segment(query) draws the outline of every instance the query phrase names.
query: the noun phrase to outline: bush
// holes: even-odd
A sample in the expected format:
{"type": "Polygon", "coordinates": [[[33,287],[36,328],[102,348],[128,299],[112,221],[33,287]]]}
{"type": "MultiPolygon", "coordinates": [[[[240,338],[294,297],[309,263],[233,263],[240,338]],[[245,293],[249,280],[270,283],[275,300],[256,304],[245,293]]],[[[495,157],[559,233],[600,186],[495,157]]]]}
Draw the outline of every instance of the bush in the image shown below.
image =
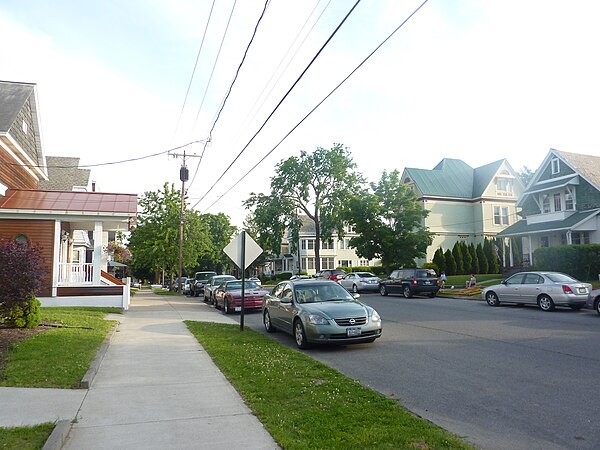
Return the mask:
{"type": "Polygon", "coordinates": [[[534,263],[536,270],[543,270],[563,272],[583,281],[596,280],[600,271],[600,244],[585,244],[583,245],[564,245],[560,246],[539,248],[534,251],[534,263]]]}
{"type": "Polygon", "coordinates": [[[43,277],[47,271],[43,268],[43,259],[37,246],[26,243],[20,243],[11,239],[0,239],[0,319],[6,326],[19,328],[26,327],[33,328],[40,323],[39,302],[34,294],[41,288],[43,277]]]}
{"type": "Polygon", "coordinates": [[[421,268],[426,269],[433,269],[438,275],[441,273],[437,264],[430,262],[431,263],[427,263],[423,264],[421,268]]]}

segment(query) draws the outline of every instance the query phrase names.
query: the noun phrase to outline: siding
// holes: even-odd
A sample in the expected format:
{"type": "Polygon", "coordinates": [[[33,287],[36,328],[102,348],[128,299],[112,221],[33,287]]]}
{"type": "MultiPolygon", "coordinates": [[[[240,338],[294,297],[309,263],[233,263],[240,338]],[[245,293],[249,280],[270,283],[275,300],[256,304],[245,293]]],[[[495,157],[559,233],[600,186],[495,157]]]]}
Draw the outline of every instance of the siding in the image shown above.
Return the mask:
{"type": "Polygon", "coordinates": [[[24,167],[18,165],[14,158],[9,155],[1,146],[0,148],[0,182],[10,188],[17,189],[37,189],[38,180],[32,176],[29,172],[26,171],[24,167]]]}
{"type": "Polygon", "coordinates": [[[54,256],[53,252],[54,246],[54,221],[43,220],[0,219],[0,238],[14,239],[17,235],[22,234],[26,236],[32,242],[38,245],[42,256],[44,260],[43,267],[48,271],[44,278],[41,290],[35,294],[44,297],[49,297],[52,293],[52,264],[54,256]]]}

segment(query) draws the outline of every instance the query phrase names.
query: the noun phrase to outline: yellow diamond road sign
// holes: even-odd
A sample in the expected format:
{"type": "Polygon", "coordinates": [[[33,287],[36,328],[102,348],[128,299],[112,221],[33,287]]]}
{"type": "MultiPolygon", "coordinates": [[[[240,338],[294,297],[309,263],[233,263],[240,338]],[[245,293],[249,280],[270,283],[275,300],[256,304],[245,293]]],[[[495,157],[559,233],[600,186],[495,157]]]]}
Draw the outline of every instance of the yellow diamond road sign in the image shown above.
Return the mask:
{"type": "Polygon", "coordinates": [[[264,250],[244,231],[243,231],[230,241],[230,242],[223,250],[236,265],[245,270],[264,250]],[[243,239],[242,234],[245,234],[245,249],[242,249],[242,243],[243,239]],[[243,260],[244,267],[242,268],[242,258],[243,260]],[[241,257],[245,255],[245,259],[241,257]]]}

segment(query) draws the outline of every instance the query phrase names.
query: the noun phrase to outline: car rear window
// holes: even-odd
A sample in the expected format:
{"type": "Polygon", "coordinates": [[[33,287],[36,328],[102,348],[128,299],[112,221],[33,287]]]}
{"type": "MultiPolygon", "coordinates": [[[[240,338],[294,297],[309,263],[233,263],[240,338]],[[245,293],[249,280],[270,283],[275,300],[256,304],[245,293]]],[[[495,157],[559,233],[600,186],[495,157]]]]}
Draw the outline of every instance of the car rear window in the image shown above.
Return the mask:
{"type": "Polygon", "coordinates": [[[362,278],[368,278],[375,277],[375,275],[371,273],[365,272],[364,272],[357,273],[357,275],[362,278]]]}
{"type": "Polygon", "coordinates": [[[430,269],[425,269],[421,270],[417,270],[416,273],[416,278],[437,278],[436,272],[434,270],[430,269]]]}
{"type": "Polygon", "coordinates": [[[551,281],[556,282],[576,282],[579,281],[565,274],[561,273],[547,273],[546,275],[551,281]]]}

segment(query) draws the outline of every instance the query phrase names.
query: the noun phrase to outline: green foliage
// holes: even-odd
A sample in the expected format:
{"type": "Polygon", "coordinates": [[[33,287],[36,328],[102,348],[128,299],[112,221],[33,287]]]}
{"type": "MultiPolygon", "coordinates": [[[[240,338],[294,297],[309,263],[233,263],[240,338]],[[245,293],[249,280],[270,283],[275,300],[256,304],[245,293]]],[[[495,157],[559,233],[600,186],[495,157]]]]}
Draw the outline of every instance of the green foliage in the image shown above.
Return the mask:
{"type": "Polygon", "coordinates": [[[283,449],[398,449],[471,448],[471,446],[426,420],[420,418],[404,409],[397,400],[389,398],[366,387],[303,353],[286,347],[268,337],[249,329],[241,333],[238,326],[211,323],[185,322],[189,328],[275,440],[283,449]]]}
{"type": "Polygon", "coordinates": [[[493,241],[486,238],[484,241],[483,249],[488,262],[488,270],[484,273],[498,273],[500,267],[495,245],[493,241]]]}
{"type": "Polygon", "coordinates": [[[422,206],[413,190],[402,182],[398,170],[388,173],[384,171],[378,183],[371,183],[369,191],[360,191],[347,201],[346,219],[349,223],[353,223],[358,236],[351,238],[350,245],[355,248],[359,256],[370,259],[379,258],[387,271],[394,267],[408,267],[414,264],[414,259],[424,257],[427,248],[432,242],[431,234],[424,226],[424,220],[428,213],[422,206]]]}
{"type": "Polygon", "coordinates": [[[47,271],[43,268],[43,259],[38,247],[29,243],[20,243],[12,239],[0,239],[0,322],[9,327],[24,328],[22,327],[34,328],[40,323],[39,314],[39,302],[35,296],[35,292],[41,288],[44,277],[47,271]]]}
{"type": "Polygon", "coordinates": [[[8,428],[0,427],[0,449],[37,450],[42,449],[47,440],[56,426],[52,423],[45,423],[40,425],[32,426],[14,427],[8,428]]]}
{"type": "Polygon", "coordinates": [[[517,177],[523,184],[526,187],[534,176],[535,176],[535,171],[532,170],[525,166],[523,166],[517,173],[517,177]]]}
{"type": "Polygon", "coordinates": [[[477,259],[479,263],[479,273],[485,273],[485,274],[489,273],[489,265],[487,256],[485,255],[483,247],[481,243],[478,243],[476,249],[476,253],[477,259]]]}
{"type": "Polygon", "coordinates": [[[445,266],[445,271],[447,275],[456,275],[457,273],[457,267],[455,259],[453,254],[451,250],[449,249],[448,248],[444,254],[445,266]]]}
{"type": "Polygon", "coordinates": [[[477,253],[475,245],[471,242],[468,247],[468,250],[471,257],[471,264],[470,273],[476,274],[481,273],[478,256],[477,253]]]}
{"type": "Polygon", "coordinates": [[[421,268],[426,269],[433,269],[438,275],[442,273],[441,272],[438,265],[432,262],[430,262],[422,265],[421,268]]]}
{"type": "Polygon", "coordinates": [[[195,271],[206,270],[213,270],[219,273],[227,273],[233,270],[234,265],[230,258],[222,251],[229,243],[238,229],[230,223],[230,218],[226,215],[222,213],[214,214],[206,213],[199,216],[201,221],[208,226],[208,233],[209,239],[206,252],[200,256],[195,266],[195,271]]]}
{"type": "Polygon", "coordinates": [[[299,156],[293,156],[278,163],[275,169],[275,174],[271,179],[271,191],[269,195],[253,193],[244,203],[245,207],[253,212],[247,222],[255,232],[258,243],[276,255],[280,253],[282,237],[289,232],[291,247],[289,252],[295,253],[302,223],[299,214],[304,214],[315,224],[315,257],[316,271],[320,270],[320,243],[322,239],[329,239],[336,230],[339,234],[343,233],[343,209],[347,198],[359,188],[362,178],[355,170],[356,166],[348,150],[340,144],[335,144],[331,149],[317,148],[312,154],[302,150],[299,156]]]}
{"type": "Polygon", "coordinates": [[[446,271],[446,264],[444,255],[443,251],[441,247],[439,247],[434,254],[433,261],[434,264],[438,267],[439,271],[439,272],[436,273],[441,273],[446,271]]]}
{"type": "Polygon", "coordinates": [[[461,241],[460,244],[461,248],[461,252],[463,259],[464,273],[467,274],[478,273],[472,271],[472,256],[469,250],[469,248],[465,241],[461,241]]]}
{"type": "Polygon", "coordinates": [[[465,268],[462,251],[462,248],[459,240],[454,245],[452,251],[452,253],[454,257],[456,265],[456,274],[464,274],[466,273],[465,268]]]}
{"type": "Polygon", "coordinates": [[[567,245],[537,248],[534,252],[534,262],[536,270],[543,270],[563,272],[568,274],[580,280],[588,281],[597,279],[600,272],[600,244],[585,244],[583,245],[567,245]]]}

